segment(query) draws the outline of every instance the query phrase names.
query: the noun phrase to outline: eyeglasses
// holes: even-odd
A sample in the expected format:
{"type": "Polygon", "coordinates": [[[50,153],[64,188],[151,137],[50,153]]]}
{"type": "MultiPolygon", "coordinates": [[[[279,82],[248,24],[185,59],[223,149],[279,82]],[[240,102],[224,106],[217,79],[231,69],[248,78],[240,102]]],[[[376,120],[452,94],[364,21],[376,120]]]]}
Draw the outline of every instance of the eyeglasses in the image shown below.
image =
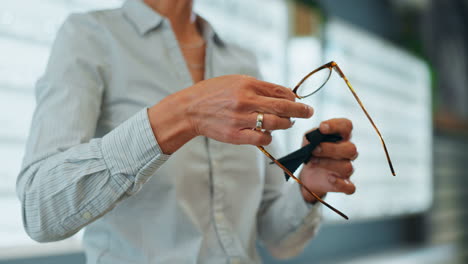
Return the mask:
{"type": "MultiPolygon", "coordinates": [[[[336,62],[332,61],[320,67],[306,75],[296,86],[293,90],[295,96],[299,99],[303,99],[313,95],[323,88],[330,78],[333,70],[335,70],[345,82],[353,96],[358,103],[379,137],[384,150],[389,167],[393,176],[396,176],[385,142],[379,130],[372,119],[347,78],[340,69],[336,62]]],[[[311,195],[318,201],[347,220],[348,218],[346,215],[326,202],[317,195],[311,191],[303,184],[301,180],[296,177],[282,164],[277,160],[267,151],[261,146],[257,146],[270,160],[281,168],[288,176],[292,178],[306,190],[311,195]]]]}

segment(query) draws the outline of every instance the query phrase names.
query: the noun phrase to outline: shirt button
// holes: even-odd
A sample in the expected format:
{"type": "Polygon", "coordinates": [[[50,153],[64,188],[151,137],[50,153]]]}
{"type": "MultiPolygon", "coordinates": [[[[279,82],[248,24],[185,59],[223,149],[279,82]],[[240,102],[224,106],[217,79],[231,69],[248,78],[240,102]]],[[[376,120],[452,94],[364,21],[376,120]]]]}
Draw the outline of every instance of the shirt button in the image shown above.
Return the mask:
{"type": "Polygon", "coordinates": [[[241,262],[239,258],[232,258],[231,263],[232,264],[241,264],[241,262]]]}
{"type": "Polygon", "coordinates": [[[217,222],[221,222],[224,221],[224,216],[223,215],[219,213],[220,214],[216,214],[215,217],[215,218],[217,222]]]}
{"type": "Polygon", "coordinates": [[[83,213],[82,217],[87,220],[91,219],[92,217],[91,213],[90,212],[87,212],[83,213]]]}

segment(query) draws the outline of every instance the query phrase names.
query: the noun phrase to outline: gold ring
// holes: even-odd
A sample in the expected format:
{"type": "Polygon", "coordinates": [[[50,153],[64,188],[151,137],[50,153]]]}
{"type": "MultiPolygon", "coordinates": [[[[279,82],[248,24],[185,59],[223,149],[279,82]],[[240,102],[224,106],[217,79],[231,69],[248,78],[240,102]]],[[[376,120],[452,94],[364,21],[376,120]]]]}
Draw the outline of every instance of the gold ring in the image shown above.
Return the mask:
{"type": "Polygon", "coordinates": [[[258,113],[256,121],[256,126],[255,130],[260,131],[263,129],[263,125],[264,115],[263,113],[258,113]]]}

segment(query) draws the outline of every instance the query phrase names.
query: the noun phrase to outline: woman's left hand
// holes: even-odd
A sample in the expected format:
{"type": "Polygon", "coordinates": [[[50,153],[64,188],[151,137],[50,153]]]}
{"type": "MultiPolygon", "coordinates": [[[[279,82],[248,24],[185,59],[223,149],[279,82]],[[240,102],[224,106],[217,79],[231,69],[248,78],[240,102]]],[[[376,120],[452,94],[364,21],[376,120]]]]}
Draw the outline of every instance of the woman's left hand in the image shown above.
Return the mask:
{"type": "MultiPolygon", "coordinates": [[[[352,161],[356,159],[358,155],[356,147],[350,140],[353,126],[351,121],[343,118],[333,119],[322,122],[319,129],[322,134],[338,134],[342,136],[343,140],[337,143],[322,142],[313,152],[313,157],[308,163],[304,165],[303,169],[300,174],[301,181],[313,192],[319,196],[323,196],[328,192],[339,192],[347,194],[353,194],[356,189],[355,185],[349,180],[354,171],[352,161]]],[[[302,193],[306,201],[310,202],[314,202],[317,200],[302,188],[302,193]]],[[[307,144],[307,141],[304,137],[303,145],[307,144]]]]}

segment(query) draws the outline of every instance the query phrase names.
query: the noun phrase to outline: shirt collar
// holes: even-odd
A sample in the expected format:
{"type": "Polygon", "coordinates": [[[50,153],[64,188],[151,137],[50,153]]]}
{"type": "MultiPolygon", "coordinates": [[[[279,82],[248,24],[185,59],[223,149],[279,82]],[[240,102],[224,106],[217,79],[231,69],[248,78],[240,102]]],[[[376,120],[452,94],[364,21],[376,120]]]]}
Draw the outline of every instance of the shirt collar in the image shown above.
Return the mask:
{"type": "MultiPolygon", "coordinates": [[[[162,24],[165,19],[163,16],[148,6],[141,0],[127,0],[124,4],[122,8],[124,13],[131,21],[135,26],[140,34],[144,35],[150,31],[157,28],[162,24]]],[[[210,23],[201,16],[197,15],[201,22],[202,32],[204,39],[213,39],[214,42],[219,45],[224,45],[224,44],[220,37],[216,33],[210,23]]]]}
{"type": "Polygon", "coordinates": [[[197,15],[201,25],[203,38],[206,40],[213,40],[214,43],[218,45],[223,46],[224,44],[223,40],[222,40],[213,28],[211,24],[201,16],[197,15]]]}
{"type": "Polygon", "coordinates": [[[153,29],[157,28],[164,21],[164,17],[149,7],[141,0],[127,0],[124,4],[122,8],[124,13],[127,17],[135,26],[140,34],[143,35],[153,29]]]}

